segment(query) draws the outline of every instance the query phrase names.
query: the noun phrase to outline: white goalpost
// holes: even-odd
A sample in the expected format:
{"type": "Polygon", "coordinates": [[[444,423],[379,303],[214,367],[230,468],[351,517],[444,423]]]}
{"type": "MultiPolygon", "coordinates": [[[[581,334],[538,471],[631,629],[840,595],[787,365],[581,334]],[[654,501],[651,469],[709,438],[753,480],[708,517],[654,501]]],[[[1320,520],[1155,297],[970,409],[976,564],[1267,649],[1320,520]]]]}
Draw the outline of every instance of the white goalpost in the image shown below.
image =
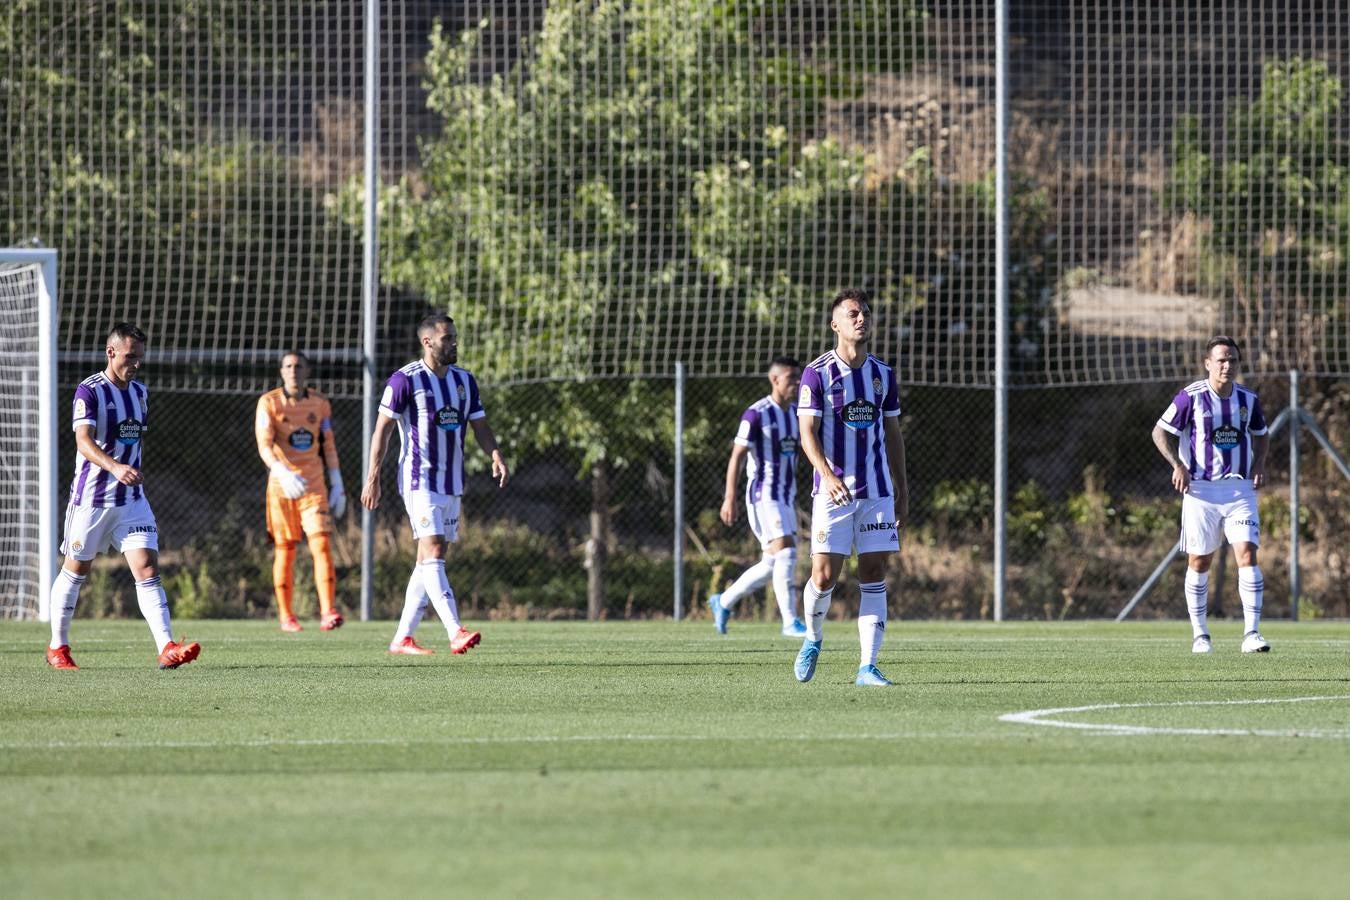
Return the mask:
{"type": "Polygon", "coordinates": [[[0,393],[8,393],[8,414],[0,418],[0,618],[49,618],[48,595],[57,565],[57,471],[58,467],[56,338],[57,326],[57,250],[16,248],[0,250],[0,331],[7,336],[7,352],[0,356],[0,393]]]}

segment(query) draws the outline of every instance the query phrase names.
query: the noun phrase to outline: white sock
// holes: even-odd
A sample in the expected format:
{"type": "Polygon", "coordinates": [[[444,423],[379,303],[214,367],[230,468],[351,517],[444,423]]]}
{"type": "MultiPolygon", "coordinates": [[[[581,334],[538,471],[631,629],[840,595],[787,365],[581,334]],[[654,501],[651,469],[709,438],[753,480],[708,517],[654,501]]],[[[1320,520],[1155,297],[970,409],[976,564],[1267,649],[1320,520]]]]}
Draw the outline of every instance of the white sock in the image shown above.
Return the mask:
{"type": "Polygon", "coordinates": [[[139,608],[151,631],[157,646],[157,652],[162,652],[165,646],[172,641],[169,605],[158,575],[143,581],[136,582],[136,591],[139,608]]]}
{"type": "Polygon", "coordinates": [[[796,595],[794,580],[797,556],[795,546],[790,546],[777,552],[773,557],[773,583],[775,595],[782,620],[784,626],[790,626],[795,619],[796,595]]]}
{"type": "Polygon", "coordinates": [[[456,602],[445,572],[445,561],[441,559],[430,559],[418,564],[423,586],[444,626],[449,636],[453,637],[460,628],[456,602]]]}
{"type": "Polygon", "coordinates": [[[62,566],[55,579],[50,593],[51,639],[50,648],[55,649],[61,646],[68,646],[70,629],[81,588],[86,581],[86,577],[77,575],[62,566]]]}
{"type": "Polygon", "coordinates": [[[428,600],[427,595],[422,585],[420,572],[415,565],[407,587],[405,591],[405,600],[399,624],[394,638],[393,645],[400,643],[404,639],[412,636],[420,623],[428,600]]]}
{"type": "Polygon", "coordinates": [[[749,593],[762,587],[774,573],[774,557],[765,555],[756,563],[741,574],[733,584],[722,593],[720,601],[722,607],[729,610],[741,599],[749,593]]]}
{"type": "Polygon", "coordinates": [[[813,641],[819,641],[823,639],[823,623],[831,602],[834,586],[824,591],[818,590],[809,577],[803,589],[803,611],[806,617],[805,622],[807,632],[806,639],[813,641]]]}
{"type": "Polygon", "coordinates": [[[1263,574],[1259,566],[1238,568],[1238,584],[1244,617],[1244,634],[1259,630],[1263,601],[1264,583],[1263,574]]]}
{"type": "Polygon", "coordinates": [[[1197,571],[1188,567],[1186,571],[1185,582],[1185,594],[1187,607],[1193,631],[1193,639],[1203,634],[1208,634],[1207,623],[1207,601],[1209,573],[1197,571]]]}
{"type": "Polygon", "coordinates": [[[860,603],[858,623],[860,642],[860,667],[875,665],[883,641],[887,619],[887,599],[885,582],[860,583],[860,603]]]}

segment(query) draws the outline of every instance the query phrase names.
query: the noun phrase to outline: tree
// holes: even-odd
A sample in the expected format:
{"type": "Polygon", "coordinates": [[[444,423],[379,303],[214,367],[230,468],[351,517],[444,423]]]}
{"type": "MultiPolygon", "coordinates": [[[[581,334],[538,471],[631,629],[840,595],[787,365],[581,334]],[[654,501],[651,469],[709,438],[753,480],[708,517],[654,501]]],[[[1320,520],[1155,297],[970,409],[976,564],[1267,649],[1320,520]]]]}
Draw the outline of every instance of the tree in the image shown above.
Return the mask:
{"type": "Polygon", "coordinates": [[[1195,115],[1183,118],[1173,143],[1174,168],[1164,199],[1174,212],[1192,212],[1204,219],[1204,285],[1224,296],[1224,317],[1245,340],[1249,357],[1265,356],[1273,366],[1296,366],[1307,371],[1328,371],[1327,352],[1345,345],[1347,329],[1346,287],[1350,282],[1350,144],[1336,136],[1343,116],[1343,85],[1324,62],[1296,58],[1266,62],[1259,95],[1247,105],[1233,104],[1228,113],[1224,140],[1207,132],[1195,115]]]}
{"type": "MultiPolygon", "coordinates": [[[[522,423],[518,436],[530,446],[566,446],[575,452],[592,486],[590,617],[600,616],[612,470],[669,444],[672,422],[652,396],[669,395],[669,386],[631,379],[619,388],[592,378],[665,375],[677,359],[716,372],[717,355],[728,352],[726,336],[760,335],[770,345],[787,329],[824,320],[819,304],[838,284],[833,266],[809,264],[824,235],[844,235],[851,202],[862,192],[862,156],[816,134],[827,90],[849,90],[847,59],[838,55],[859,27],[854,18],[826,14],[815,68],[783,54],[765,58],[750,47],[755,24],[804,4],[650,0],[549,3],[541,28],[509,71],[476,81],[474,60],[490,22],[452,37],[437,24],[426,64],[430,107],[444,119],[441,134],[423,144],[423,170],[388,190],[382,198],[382,277],[452,311],[470,341],[475,367],[485,382],[554,379],[555,415],[522,423]]],[[[359,221],[352,189],[344,199],[348,221],[359,221]]],[[[874,4],[887,15],[907,12],[908,4],[874,4]]]]}

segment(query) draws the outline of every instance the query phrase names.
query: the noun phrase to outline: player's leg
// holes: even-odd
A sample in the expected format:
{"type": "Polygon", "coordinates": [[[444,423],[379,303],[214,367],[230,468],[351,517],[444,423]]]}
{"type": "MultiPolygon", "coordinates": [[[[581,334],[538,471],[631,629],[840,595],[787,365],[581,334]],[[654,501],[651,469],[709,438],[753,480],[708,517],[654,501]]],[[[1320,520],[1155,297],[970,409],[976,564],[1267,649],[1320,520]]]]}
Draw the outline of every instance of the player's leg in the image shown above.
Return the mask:
{"type": "Polygon", "coordinates": [[[830,605],[835,587],[847,557],[844,553],[818,552],[812,555],[812,572],[803,589],[803,610],[806,632],[794,666],[794,674],[799,682],[809,681],[814,675],[823,641],[823,624],[830,605]]]}
{"type": "MultiPolygon", "coordinates": [[[[768,553],[773,559],[773,586],[782,624],[783,636],[804,637],[806,633],[805,623],[796,615],[797,595],[795,584],[796,554],[795,540],[790,533],[769,542],[768,553]]],[[[791,529],[795,532],[795,520],[791,529]]]]}
{"type": "MultiPolygon", "coordinates": [[[[730,611],[747,595],[763,586],[773,576],[773,559],[765,549],[759,560],[745,571],[723,592],[710,594],[708,601],[715,629],[719,633],[726,633],[730,611]]],[[[746,510],[749,527],[764,550],[764,536],[765,523],[761,515],[760,504],[750,501],[747,494],[746,510]]]]}
{"type": "Polygon", "coordinates": [[[321,630],[330,631],[343,625],[343,618],[336,608],[336,574],[332,554],[330,535],[327,531],[308,536],[308,544],[313,561],[315,579],[321,615],[321,630]]]}
{"type": "Polygon", "coordinates": [[[161,583],[158,559],[157,526],[148,501],[141,499],[121,508],[121,516],[113,532],[113,542],[126,559],[135,581],[138,604],[156,642],[159,669],[176,668],[197,658],[202,648],[197,642],[181,644],[173,640],[168,600],[161,583]]]}
{"type": "Polygon", "coordinates": [[[296,553],[296,542],[276,540],[274,544],[274,556],[272,574],[275,599],[280,627],[283,632],[298,632],[302,629],[293,612],[293,599],[294,589],[293,572],[296,553]]]}
{"type": "Polygon", "coordinates": [[[1244,616],[1244,632],[1241,649],[1243,653],[1268,652],[1271,646],[1259,632],[1264,596],[1264,578],[1258,562],[1258,549],[1260,540],[1258,507],[1254,488],[1249,481],[1238,481],[1231,484],[1234,495],[1222,510],[1224,533],[1229,543],[1233,546],[1238,569],[1238,588],[1244,616]]]}
{"type": "Polygon", "coordinates": [[[321,630],[330,631],[343,625],[343,618],[336,608],[336,576],[331,546],[332,519],[326,495],[320,491],[306,493],[298,502],[301,524],[311,555],[320,610],[321,630]]]}
{"type": "Polygon", "coordinates": [[[1207,624],[1207,608],[1209,571],[1214,553],[1218,550],[1222,540],[1222,516],[1219,507],[1211,500],[1199,495],[1209,493],[1211,489],[1206,483],[1192,482],[1192,490],[1183,496],[1179,548],[1189,556],[1185,584],[1185,598],[1192,629],[1192,653],[1203,654],[1213,651],[1207,624]]]}
{"type": "Polygon", "coordinates": [[[446,572],[446,555],[449,543],[457,542],[461,504],[458,496],[434,495],[433,500],[433,530],[419,538],[418,565],[423,587],[447,632],[452,653],[462,654],[481,642],[481,634],[463,628],[459,618],[456,599],[446,572]]]}
{"type": "Polygon", "coordinates": [[[300,632],[301,627],[293,612],[294,579],[293,572],[297,545],[303,534],[298,503],[284,495],[275,479],[269,479],[266,497],[266,517],[268,531],[274,543],[273,584],[279,622],[282,632],[300,632]]]}
{"type": "Polygon", "coordinates": [[[60,548],[66,558],[54,581],[50,593],[51,637],[46,655],[47,663],[55,669],[78,669],[70,654],[70,630],[80,591],[91,570],[94,557],[106,543],[104,515],[105,510],[67,506],[64,527],[64,540],[60,548]]]}
{"type": "Polygon", "coordinates": [[[402,655],[432,655],[434,651],[416,644],[413,635],[419,624],[429,600],[423,587],[416,563],[405,591],[405,599],[398,627],[395,635],[389,646],[389,652],[402,655]]]}
{"type": "Polygon", "coordinates": [[[1245,653],[1270,651],[1270,645],[1259,632],[1263,605],[1264,585],[1263,574],[1258,563],[1258,547],[1255,543],[1245,541],[1233,544],[1238,567],[1238,587],[1244,615],[1244,633],[1241,650],[1245,653]]]}
{"type": "Polygon", "coordinates": [[[890,558],[899,548],[899,537],[895,519],[895,501],[890,496],[859,501],[854,518],[854,532],[858,555],[858,572],[860,595],[858,626],[860,645],[860,664],[855,683],[861,686],[886,686],[891,684],[876,666],[887,623],[888,601],[885,577],[890,558]]]}

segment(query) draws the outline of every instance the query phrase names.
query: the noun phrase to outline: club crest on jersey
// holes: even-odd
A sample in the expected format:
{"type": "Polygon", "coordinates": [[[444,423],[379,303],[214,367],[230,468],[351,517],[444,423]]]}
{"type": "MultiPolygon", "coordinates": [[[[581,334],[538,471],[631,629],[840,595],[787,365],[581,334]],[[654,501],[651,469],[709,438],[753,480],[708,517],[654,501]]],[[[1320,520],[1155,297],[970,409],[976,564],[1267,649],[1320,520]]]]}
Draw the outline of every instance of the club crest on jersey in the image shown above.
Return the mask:
{"type": "Polygon", "coordinates": [[[1241,421],[1245,423],[1249,418],[1250,412],[1249,408],[1245,407],[1241,407],[1239,410],[1239,417],[1241,421]]]}
{"type": "Polygon", "coordinates": [[[132,418],[128,418],[118,423],[116,427],[116,440],[123,445],[134,445],[140,440],[143,427],[140,422],[132,418]]]}
{"type": "Polygon", "coordinates": [[[882,380],[878,377],[874,377],[872,383],[874,393],[879,394],[882,392],[882,380]]]}
{"type": "Polygon", "coordinates": [[[312,411],[308,416],[308,421],[311,425],[317,423],[317,417],[312,411]]]}
{"type": "Polygon", "coordinates": [[[1214,428],[1211,433],[1211,444],[1219,450],[1231,450],[1238,446],[1240,434],[1236,427],[1229,425],[1221,425],[1214,428]]]}
{"type": "Polygon", "coordinates": [[[436,421],[437,427],[444,431],[453,432],[459,429],[461,425],[461,415],[459,409],[455,407],[447,405],[439,409],[436,414],[436,421]]]}
{"type": "Polygon", "coordinates": [[[862,430],[872,427],[877,422],[879,410],[876,405],[866,400],[859,398],[845,405],[840,411],[840,416],[844,425],[854,429],[862,430]]]}
{"type": "Polygon", "coordinates": [[[457,386],[457,393],[460,400],[463,401],[466,397],[466,390],[465,385],[461,384],[457,386]]]}
{"type": "Polygon", "coordinates": [[[783,438],[780,442],[780,454],[785,457],[789,457],[794,456],[797,450],[797,441],[792,437],[788,436],[783,438]]]}
{"type": "Polygon", "coordinates": [[[293,448],[300,451],[305,451],[310,449],[314,443],[314,437],[312,433],[306,429],[300,428],[290,434],[288,441],[293,448]]]}

